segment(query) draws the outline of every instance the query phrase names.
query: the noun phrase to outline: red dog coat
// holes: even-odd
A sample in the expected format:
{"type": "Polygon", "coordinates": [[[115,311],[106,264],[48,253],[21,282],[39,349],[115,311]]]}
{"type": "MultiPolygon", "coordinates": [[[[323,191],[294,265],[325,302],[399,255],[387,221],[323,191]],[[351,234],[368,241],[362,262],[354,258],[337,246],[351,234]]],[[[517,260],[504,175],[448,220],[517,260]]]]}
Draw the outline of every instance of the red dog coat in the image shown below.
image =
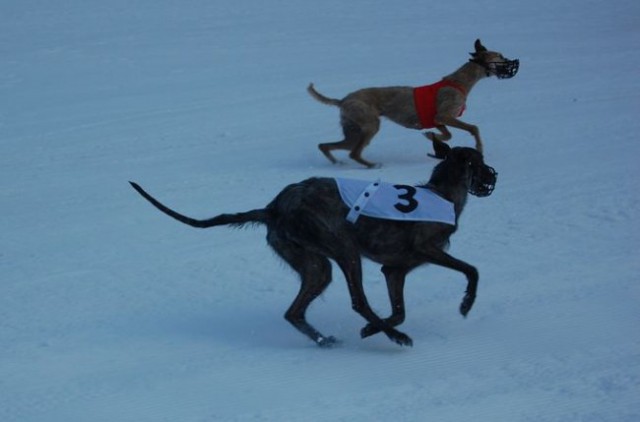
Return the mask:
{"type": "MultiPolygon", "coordinates": [[[[445,87],[451,87],[458,90],[466,97],[466,90],[460,85],[452,81],[444,79],[434,84],[414,88],[413,92],[414,96],[415,107],[421,124],[424,129],[432,128],[436,126],[435,119],[437,104],[437,94],[440,88],[445,87]]],[[[458,115],[458,117],[462,115],[465,109],[464,103],[458,115]]]]}

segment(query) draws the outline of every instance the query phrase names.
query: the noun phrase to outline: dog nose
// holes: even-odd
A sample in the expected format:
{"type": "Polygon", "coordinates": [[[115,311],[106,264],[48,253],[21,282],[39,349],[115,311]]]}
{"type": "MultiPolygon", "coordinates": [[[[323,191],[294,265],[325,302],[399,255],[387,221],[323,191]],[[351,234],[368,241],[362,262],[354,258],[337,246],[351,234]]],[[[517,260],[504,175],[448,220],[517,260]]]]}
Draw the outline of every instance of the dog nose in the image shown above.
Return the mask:
{"type": "Polygon", "coordinates": [[[517,73],[519,69],[519,59],[512,60],[508,60],[504,62],[497,64],[496,69],[496,76],[500,79],[508,79],[514,77],[517,73]]]}
{"type": "Polygon", "coordinates": [[[474,177],[470,187],[469,193],[475,196],[482,197],[486,197],[492,194],[497,180],[497,173],[493,167],[486,165],[484,165],[477,175],[474,177]]]}

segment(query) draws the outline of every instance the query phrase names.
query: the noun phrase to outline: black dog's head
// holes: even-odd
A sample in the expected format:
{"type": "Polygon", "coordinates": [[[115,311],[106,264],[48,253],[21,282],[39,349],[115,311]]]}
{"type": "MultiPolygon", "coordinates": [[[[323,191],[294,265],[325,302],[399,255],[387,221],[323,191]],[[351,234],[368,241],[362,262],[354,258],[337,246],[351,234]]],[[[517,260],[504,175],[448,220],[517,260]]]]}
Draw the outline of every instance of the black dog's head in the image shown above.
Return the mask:
{"type": "Polygon", "coordinates": [[[495,76],[500,79],[509,79],[516,75],[519,69],[519,59],[510,60],[504,57],[501,53],[490,51],[482,45],[481,41],[478,38],[475,42],[474,47],[475,51],[469,54],[473,57],[469,60],[479,65],[485,69],[487,76],[495,76]]]}
{"type": "MultiPolygon", "coordinates": [[[[439,155],[444,157],[444,161],[438,165],[438,167],[447,168],[453,173],[464,180],[467,186],[467,191],[474,196],[483,197],[490,196],[494,189],[497,179],[497,173],[494,168],[485,163],[482,154],[474,148],[460,147],[451,148],[446,144],[442,142],[434,142],[434,147],[439,155]]],[[[434,168],[434,175],[436,171],[434,168]]]]}
{"type": "MultiPolygon", "coordinates": [[[[475,196],[484,197],[491,195],[495,187],[497,180],[497,173],[494,168],[483,163],[483,164],[473,168],[472,173],[471,181],[469,189],[469,193],[475,196]]],[[[469,164],[474,166],[474,164],[469,164]]]]}

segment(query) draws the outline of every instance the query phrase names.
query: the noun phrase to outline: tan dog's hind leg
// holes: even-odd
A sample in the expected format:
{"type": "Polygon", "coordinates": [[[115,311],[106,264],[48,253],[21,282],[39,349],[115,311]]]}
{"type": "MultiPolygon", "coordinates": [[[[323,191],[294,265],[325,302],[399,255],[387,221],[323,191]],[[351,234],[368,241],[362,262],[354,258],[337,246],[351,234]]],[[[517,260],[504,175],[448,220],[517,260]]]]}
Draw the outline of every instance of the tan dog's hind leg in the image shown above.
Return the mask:
{"type": "Polygon", "coordinates": [[[371,162],[364,159],[361,155],[362,151],[370,141],[371,137],[362,141],[349,155],[349,157],[355,161],[369,168],[379,168],[381,164],[371,162]]]}
{"type": "Polygon", "coordinates": [[[358,136],[358,141],[354,148],[350,151],[349,157],[355,161],[369,168],[375,168],[380,167],[380,165],[366,160],[362,157],[362,153],[365,147],[367,147],[380,128],[380,120],[377,118],[361,129],[361,130],[358,136]]]}
{"type": "Polygon", "coordinates": [[[364,139],[360,143],[356,143],[357,139],[345,140],[337,142],[319,144],[318,147],[323,154],[334,164],[338,163],[338,161],[331,152],[333,150],[346,150],[350,151],[349,158],[369,168],[373,168],[378,167],[376,163],[369,162],[361,157],[362,151],[369,142],[371,137],[368,140],[364,139]]]}
{"type": "Polygon", "coordinates": [[[371,141],[380,128],[380,119],[374,115],[356,122],[343,120],[342,124],[343,132],[345,137],[342,141],[330,143],[324,143],[317,145],[321,152],[334,164],[338,162],[330,151],[337,150],[350,150],[349,157],[355,161],[369,168],[374,168],[379,166],[375,163],[370,162],[361,157],[364,149],[371,141]]]}
{"type": "Polygon", "coordinates": [[[346,150],[351,152],[358,147],[362,136],[362,132],[358,124],[342,122],[342,127],[344,138],[342,141],[318,144],[318,147],[323,154],[334,164],[338,163],[338,161],[330,151],[337,150],[346,150]]]}
{"type": "Polygon", "coordinates": [[[342,144],[346,141],[340,141],[342,142],[327,143],[323,143],[318,145],[319,150],[329,159],[331,163],[335,164],[338,162],[336,159],[330,151],[334,149],[351,149],[347,147],[341,148],[341,144],[342,144]]]}

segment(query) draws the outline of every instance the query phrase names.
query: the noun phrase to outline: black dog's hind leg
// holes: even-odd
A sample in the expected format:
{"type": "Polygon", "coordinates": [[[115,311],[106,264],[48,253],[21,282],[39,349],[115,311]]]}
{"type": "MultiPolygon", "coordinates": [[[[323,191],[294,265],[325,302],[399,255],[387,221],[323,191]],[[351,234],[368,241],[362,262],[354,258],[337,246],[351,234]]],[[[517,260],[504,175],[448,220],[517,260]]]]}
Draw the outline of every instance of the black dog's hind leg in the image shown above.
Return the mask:
{"type": "Polygon", "coordinates": [[[300,246],[288,241],[280,239],[273,233],[269,233],[268,242],[279,255],[300,275],[301,283],[300,289],[295,299],[285,314],[285,319],[297,329],[308,337],[321,347],[330,347],[336,343],[336,339],[322,334],[306,321],[306,311],[311,302],[319,296],[331,282],[331,263],[326,257],[306,251],[300,246]]]}
{"type": "Polygon", "coordinates": [[[308,323],[305,316],[308,305],[324,291],[331,281],[331,265],[327,258],[316,256],[317,259],[311,259],[305,264],[305,268],[300,271],[301,281],[301,285],[298,294],[285,314],[285,319],[301,332],[309,337],[318,345],[322,347],[330,347],[338,342],[333,336],[325,336],[308,323]]]}
{"type": "MultiPolygon", "coordinates": [[[[391,316],[383,321],[390,326],[394,327],[401,324],[405,319],[404,286],[408,269],[403,268],[383,266],[381,270],[385,277],[391,306],[392,312],[391,316]]],[[[361,337],[364,338],[379,333],[380,329],[371,324],[367,324],[361,331],[361,337]]]]}

